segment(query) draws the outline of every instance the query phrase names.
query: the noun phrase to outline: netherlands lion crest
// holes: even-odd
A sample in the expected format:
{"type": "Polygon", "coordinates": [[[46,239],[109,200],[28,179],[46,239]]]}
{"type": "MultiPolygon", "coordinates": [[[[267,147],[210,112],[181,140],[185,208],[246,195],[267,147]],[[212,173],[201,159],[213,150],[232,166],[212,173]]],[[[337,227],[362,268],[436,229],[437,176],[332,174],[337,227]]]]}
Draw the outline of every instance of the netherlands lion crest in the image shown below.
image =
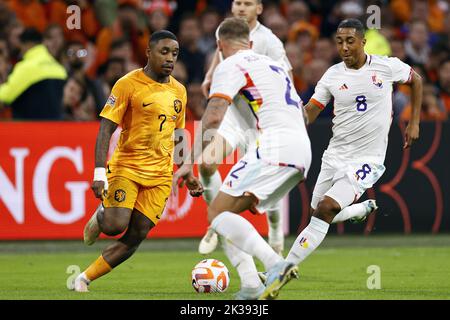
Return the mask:
{"type": "Polygon", "coordinates": [[[125,200],[126,196],[126,192],[124,190],[120,189],[119,189],[115,191],[114,198],[117,202],[123,202],[125,200]]]}
{"type": "Polygon", "coordinates": [[[177,112],[175,113],[180,113],[182,110],[182,102],[178,99],[177,98],[174,102],[174,110],[177,112]]]}

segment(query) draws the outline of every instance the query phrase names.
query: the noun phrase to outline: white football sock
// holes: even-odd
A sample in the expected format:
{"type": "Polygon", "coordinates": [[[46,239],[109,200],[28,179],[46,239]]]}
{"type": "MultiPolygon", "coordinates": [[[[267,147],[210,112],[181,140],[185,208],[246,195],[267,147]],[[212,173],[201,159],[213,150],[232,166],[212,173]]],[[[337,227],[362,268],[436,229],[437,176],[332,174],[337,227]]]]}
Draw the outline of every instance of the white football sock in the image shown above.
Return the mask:
{"type": "Polygon", "coordinates": [[[276,205],[278,206],[267,211],[267,217],[269,230],[268,233],[268,241],[271,246],[277,245],[283,247],[284,241],[284,236],[282,218],[282,212],[281,201],[276,205]]]}
{"type": "Polygon", "coordinates": [[[90,284],[91,280],[88,279],[85,273],[86,272],[82,272],[78,277],[82,278],[88,285],[90,284]]]}
{"type": "Polygon", "coordinates": [[[212,228],[219,234],[229,241],[238,248],[254,257],[258,258],[264,265],[266,270],[268,270],[277,263],[283,260],[268,244],[259,234],[249,221],[237,214],[226,211],[217,216],[211,223],[212,228]]]}
{"type": "Polygon", "coordinates": [[[367,207],[364,203],[358,203],[347,207],[342,210],[336,215],[332,221],[332,223],[335,223],[342,222],[354,217],[361,217],[368,213],[368,209],[369,210],[367,207]]]}
{"type": "Polygon", "coordinates": [[[328,231],[329,225],[328,223],[324,221],[313,216],[309,224],[299,235],[294,242],[290,251],[286,259],[286,261],[298,264],[304,260],[308,255],[318,247],[325,237],[328,231]]]}
{"type": "Polygon", "coordinates": [[[212,176],[203,176],[200,172],[199,175],[199,179],[202,184],[204,188],[203,198],[209,206],[218,193],[222,184],[222,179],[220,174],[218,170],[216,170],[212,176]]]}
{"type": "Polygon", "coordinates": [[[236,247],[232,243],[221,236],[220,241],[225,253],[233,266],[237,269],[241,282],[241,287],[252,288],[258,288],[262,284],[257,272],[253,257],[236,247]]]}

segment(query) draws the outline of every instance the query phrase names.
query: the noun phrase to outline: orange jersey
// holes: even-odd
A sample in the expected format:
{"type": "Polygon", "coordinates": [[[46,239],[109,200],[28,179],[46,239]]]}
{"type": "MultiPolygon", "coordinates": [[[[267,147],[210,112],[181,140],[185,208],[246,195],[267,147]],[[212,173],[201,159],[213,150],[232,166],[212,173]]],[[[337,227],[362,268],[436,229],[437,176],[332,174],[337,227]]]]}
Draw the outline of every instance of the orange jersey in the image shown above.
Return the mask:
{"type": "Polygon", "coordinates": [[[116,123],[123,128],[116,148],[108,164],[110,174],[114,176],[124,176],[144,186],[154,185],[157,180],[165,181],[172,178],[173,168],[174,130],[185,126],[185,111],[187,100],[187,95],[185,87],[172,77],[168,83],[160,83],[153,80],[146,75],[141,68],[127,74],[117,81],[100,115],[116,123]]]}

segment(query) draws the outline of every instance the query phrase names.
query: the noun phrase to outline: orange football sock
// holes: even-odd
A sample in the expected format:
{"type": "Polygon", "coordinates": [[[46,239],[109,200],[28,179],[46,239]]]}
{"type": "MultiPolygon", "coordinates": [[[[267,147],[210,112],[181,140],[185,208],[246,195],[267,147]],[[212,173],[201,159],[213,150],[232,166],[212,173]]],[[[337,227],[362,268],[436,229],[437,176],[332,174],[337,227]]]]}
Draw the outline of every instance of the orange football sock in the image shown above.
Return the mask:
{"type": "Polygon", "coordinates": [[[92,281],[106,274],[112,270],[111,266],[106,262],[102,255],[99,258],[91,264],[85,271],[85,274],[88,279],[88,280],[92,281]]]}

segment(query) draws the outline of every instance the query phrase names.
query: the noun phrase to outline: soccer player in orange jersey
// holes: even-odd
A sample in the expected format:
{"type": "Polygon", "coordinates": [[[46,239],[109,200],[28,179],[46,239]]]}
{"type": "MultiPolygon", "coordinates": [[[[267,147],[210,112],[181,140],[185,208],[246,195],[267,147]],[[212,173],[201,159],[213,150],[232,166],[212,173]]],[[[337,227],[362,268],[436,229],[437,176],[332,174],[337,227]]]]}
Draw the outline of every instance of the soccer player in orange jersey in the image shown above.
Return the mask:
{"type": "MultiPolygon", "coordinates": [[[[148,62],[146,67],[129,72],[116,83],[100,115],[102,117],[96,143],[94,180],[91,187],[96,197],[104,200],[87,224],[84,231],[84,242],[89,245],[93,244],[101,232],[110,236],[118,235],[126,230],[123,236],[105,249],[100,257],[76,278],[73,290],[80,292],[87,292],[89,283],[102,276],[130,257],[160,219],[171,190],[173,171],[174,130],[185,128],[186,88],[171,76],[179,51],[179,46],[175,34],[164,30],[152,34],[147,51],[148,62]],[[111,136],[119,124],[122,128],[118,144],[110,161],[106,164],[107,153],[111,136]]],[[[192,196],[199,196],[202,192],[202,186],[195,177],[191,176],[187,184],[192,196]]]]}

